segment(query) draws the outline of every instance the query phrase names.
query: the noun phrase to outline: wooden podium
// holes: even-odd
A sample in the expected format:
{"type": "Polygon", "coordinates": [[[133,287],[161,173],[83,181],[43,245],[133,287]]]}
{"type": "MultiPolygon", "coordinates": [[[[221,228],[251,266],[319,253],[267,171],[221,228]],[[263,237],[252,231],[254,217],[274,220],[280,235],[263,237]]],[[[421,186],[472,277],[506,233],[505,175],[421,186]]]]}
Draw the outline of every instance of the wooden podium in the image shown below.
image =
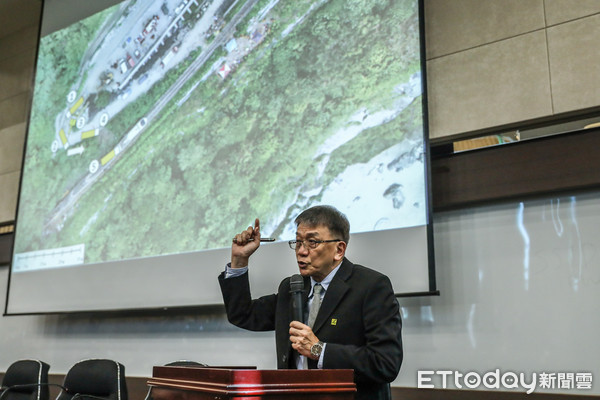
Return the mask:
{"type": "Polygon", "coordinates": [[[258,370],[252,367],[237,368],[233,367],[190,367],[156,366],[153,369],[153,376],[148,382],[150,389],[149,394],[146,400],[210,400],[232,399],[241,400],[277,399],[290,400],[353,400],[356,389],[353,380],[353,370],[258,370]]]}

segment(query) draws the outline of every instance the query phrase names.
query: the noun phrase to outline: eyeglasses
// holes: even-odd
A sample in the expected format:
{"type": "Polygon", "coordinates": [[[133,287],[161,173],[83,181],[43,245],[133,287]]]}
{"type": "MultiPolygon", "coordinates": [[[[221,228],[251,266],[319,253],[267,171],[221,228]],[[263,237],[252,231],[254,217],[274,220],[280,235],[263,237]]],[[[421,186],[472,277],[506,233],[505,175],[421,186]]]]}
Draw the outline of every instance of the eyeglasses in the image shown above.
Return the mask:
{"type": "Polygon", "coordinates": [[[292,240],[288,242],[289,246],[292,250],[298,250],[303,246],[307,249],[314,249],[318,247],[321,243],[325,243],[343,241],[339,239],[323,240],[319,240],[309,239],[307,240],[292,240]]]}

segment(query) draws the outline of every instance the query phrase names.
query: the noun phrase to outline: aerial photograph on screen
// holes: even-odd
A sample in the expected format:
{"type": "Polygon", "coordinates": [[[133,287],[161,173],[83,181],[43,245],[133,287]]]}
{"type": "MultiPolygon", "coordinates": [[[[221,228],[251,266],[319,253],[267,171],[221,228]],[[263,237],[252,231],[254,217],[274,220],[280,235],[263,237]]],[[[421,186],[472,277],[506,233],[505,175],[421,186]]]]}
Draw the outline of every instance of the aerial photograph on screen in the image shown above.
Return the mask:
{"type": "Polygon", "coordinates": [[[40,38],[17,221],[13,270],[17,272],[228,247],[233,236],[260,217],[262,234],[284,240],[294,239],[293,218],[303,209],[316,204],[333,204],[350,218],[353,233],[427,225],[426,164],[423,116],[418,4],[416,0],[127,0],[40,38]]]}

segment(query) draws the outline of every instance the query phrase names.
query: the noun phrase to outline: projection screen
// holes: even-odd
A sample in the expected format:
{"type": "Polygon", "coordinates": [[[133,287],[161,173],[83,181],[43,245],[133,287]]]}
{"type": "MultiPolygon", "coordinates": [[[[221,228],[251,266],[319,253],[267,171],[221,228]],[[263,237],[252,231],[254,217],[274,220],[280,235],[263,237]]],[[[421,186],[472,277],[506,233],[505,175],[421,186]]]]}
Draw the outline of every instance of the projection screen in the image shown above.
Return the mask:
{"type": "Polygon", "coordinates": [[[44,4],[33,95],[23,165],[13,255],[5,314],[20,314],[189,307],[222,303],[216,277],[228,261],[232,237],[260,218],[262,235],[277,238],[275,243],[262,245],[250,261],[251,282],[255,296],[274,292],[281,279],[297,272],[294,255],[285,241],[295,238],[294,217],[302,210],[315,204],[331,204],[349,216],[352,232],[347,257],[389,275],[399,296],[435,292],[430,209],[421,5],[418,0],[148,0],[106,1],[47,0],[44,4]]]}

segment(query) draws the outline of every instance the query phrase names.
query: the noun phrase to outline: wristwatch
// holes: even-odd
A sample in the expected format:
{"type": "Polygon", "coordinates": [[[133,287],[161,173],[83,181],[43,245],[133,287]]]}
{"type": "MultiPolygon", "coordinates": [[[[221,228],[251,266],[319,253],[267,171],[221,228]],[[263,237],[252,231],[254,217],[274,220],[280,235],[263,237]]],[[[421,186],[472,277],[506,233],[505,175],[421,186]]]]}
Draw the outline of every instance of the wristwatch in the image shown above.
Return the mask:
{"type": "Polygon", "coordinates": [[[310,351],[312,356],[316,357],[317,359],[320,358],[323,349],[324,343],[321,341],[319,341],[313,345],[312,346],[310,351]]]}

